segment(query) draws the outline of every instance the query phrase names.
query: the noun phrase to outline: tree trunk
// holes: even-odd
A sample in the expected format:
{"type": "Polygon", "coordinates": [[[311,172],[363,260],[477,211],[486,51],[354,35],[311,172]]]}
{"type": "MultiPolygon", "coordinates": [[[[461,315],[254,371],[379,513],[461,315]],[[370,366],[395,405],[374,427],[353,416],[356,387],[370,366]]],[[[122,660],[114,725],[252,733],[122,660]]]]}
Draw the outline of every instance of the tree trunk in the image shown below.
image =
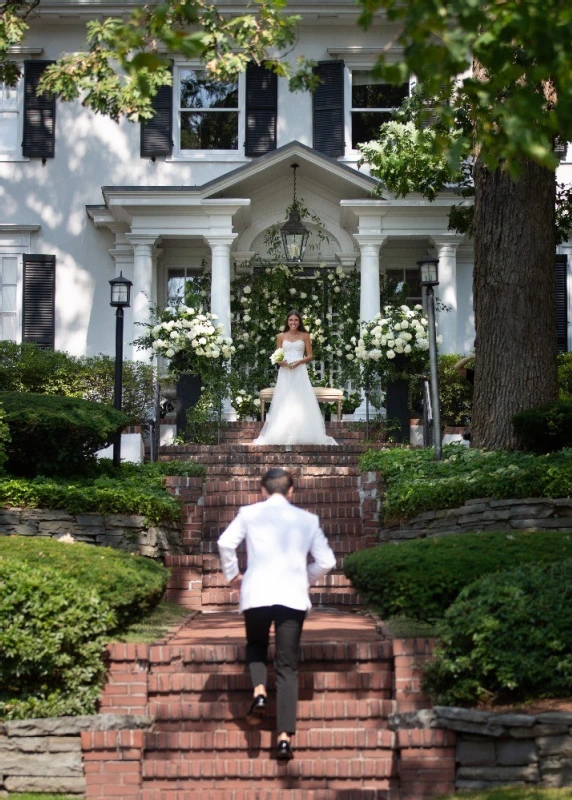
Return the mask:
{"type": "Polygon", "coordinates": [[[475,191],[475,209],[474,228],[475,261],[473,285],[476,336],[475,382],[472,421],[472,442],[475,446],[493,449],[512,449],[517,446],[511,420],[515,413],[557,399],[555,279],[555,173],[529,161],[523,161],[520,180],[516,183],[502,170],[489,171],[478,158],[474,168],[475,191]]]}

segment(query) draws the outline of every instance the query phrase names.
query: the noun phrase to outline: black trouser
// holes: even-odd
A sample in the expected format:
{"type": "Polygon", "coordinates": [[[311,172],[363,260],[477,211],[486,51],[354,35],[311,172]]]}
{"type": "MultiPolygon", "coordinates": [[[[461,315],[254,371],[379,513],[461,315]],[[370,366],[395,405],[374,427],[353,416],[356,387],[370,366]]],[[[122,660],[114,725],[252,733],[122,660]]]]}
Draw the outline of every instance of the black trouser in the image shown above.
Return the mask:
{"type": "Polygon", "coordinates": [[[244,611],[247,641],[246,654],[253,687],[267,684],[267,654],[270,630],[273,621],[275,628],[275,663],[277,706],[276,725],[278,733],[285,732],[291,735],[296,731],[296,708],[298,696],[298,674],[299,644],[306,612],[279,605],[273,605],[248,609],[244,611]]]}

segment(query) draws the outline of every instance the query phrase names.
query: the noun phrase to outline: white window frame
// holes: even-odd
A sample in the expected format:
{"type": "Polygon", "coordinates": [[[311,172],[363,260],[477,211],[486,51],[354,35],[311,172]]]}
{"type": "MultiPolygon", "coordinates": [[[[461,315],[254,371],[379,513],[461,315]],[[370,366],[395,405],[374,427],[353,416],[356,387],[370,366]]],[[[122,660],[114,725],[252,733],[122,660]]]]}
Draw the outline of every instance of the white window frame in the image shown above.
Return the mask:
{"type": "Polygon", "coordinates": [[[180,122],[180,95],[181,73],[185,70],[205,71],[204,65],[199,62],[175,62],[173,70],[173,154],[166,161],[189,161],[210,162],[217,161],[250,162],[250,159],[244,156],[244,127],[246,95],[245,88],[245,76],[242,72],[238,77],[238,149],[186,150],[181,149],[180,144],[181,127],[180,122]]]}
{"type": "Polygon", "coordinates": [[[23,128],[24,108],[24,78],[23,74],[25,58],[37,57],[43,55],[43,48],[18,46],[9,48],[7,54],[9,59],[16,61],[19,65],[22,73],[16,86],[17,94],[17,143],[15,152],[8,152],[0,149],[0,162],[29,162],[30,158],[22,155],[23,128]]]}
{"type": "Polygon", "coordinates": [[[31,235],[41,229],[39,225],[0,224],[0,256],[16,257],[17,262],[16,305],[16,316],[15,325],[16,337],[14,341],[22,343],[22,325],[23,317],[22,313],[23,295],[23,256],[31,253],[31,235]]]}
{"type": "Polygon", "coordinates": [[[0,82],[0,113],[6,113],[15,115],[16,137],[16,143],[14,150],[9,150],[3,149],[0,145],[0,161],[4,162],[19,161],[29,161],[29,158],[22,157],[23,119],[23,98],[24,94],[23,89],[24,82],[22,74],[15,87],[9,87],[16,93],[15,102],[15,110],[4,108],[4,92],[9,88],[0,82]]]}

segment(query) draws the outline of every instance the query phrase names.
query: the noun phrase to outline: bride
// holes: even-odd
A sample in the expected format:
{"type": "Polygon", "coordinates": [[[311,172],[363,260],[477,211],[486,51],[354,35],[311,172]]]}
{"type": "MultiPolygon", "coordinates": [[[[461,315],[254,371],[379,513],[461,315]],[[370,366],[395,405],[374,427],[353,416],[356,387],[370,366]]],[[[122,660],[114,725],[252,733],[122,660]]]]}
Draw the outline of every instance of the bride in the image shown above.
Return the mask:
{"type": "Polygon", "coordinates": [[[308,375],[306,364],[312,359],[312,345],[309,333],[305,328],[300,313],[292,309],[288,314],[283,331],[277,335],[276,346],[283,349],[285,356],[283,361],[279,363],[278,376],[269,413],[259,436],[252,444],[259,445],[281,444],[279,445],[304,444],[338,445],[334,439],[326,435],[324,421],[308,375]]]}

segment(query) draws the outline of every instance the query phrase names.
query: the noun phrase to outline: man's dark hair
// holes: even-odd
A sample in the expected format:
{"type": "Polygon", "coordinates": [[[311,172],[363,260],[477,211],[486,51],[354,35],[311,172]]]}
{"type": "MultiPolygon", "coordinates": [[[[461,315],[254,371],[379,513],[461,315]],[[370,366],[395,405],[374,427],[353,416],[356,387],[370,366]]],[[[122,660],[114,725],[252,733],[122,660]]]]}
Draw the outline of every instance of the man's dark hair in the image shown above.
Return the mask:
{"type": "Polygon", "coordinates": [[[262,486],[265,488],[269,495],[271,495],[277,492],[286,495],[294,482],[291,473],[281,468],[272,468],[266,472],[262,478],[262,486]]]}

